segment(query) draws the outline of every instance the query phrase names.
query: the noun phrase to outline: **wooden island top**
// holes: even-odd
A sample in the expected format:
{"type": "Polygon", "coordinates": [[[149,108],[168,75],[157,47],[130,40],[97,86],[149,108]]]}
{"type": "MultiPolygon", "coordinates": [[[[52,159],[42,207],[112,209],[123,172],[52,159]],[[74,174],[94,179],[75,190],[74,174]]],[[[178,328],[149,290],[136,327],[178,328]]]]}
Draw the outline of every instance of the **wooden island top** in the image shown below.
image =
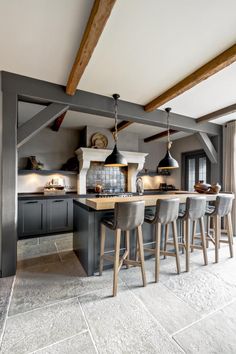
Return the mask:
{"type": "Polygon", "coordinates": [[[184,203],[186,202],[186,198],[192,196],[205,196],[208,202],[209,201],[213,201],[217,198],[217,194],[201,194],[194,192],[190,193],[184,192],[171,192],[171,193],[151,195],[134,196],[128,197],[119,197],[97,198],[88,198],[83,201],[85,205],[95,210],[105,210],[114,209],[114,206],[116,202],[128,202],[140,200],[144,200],[146,206],[155,206],[158,199],[165,199],[178,198],[180,199],[180,203],[184,203]]]}

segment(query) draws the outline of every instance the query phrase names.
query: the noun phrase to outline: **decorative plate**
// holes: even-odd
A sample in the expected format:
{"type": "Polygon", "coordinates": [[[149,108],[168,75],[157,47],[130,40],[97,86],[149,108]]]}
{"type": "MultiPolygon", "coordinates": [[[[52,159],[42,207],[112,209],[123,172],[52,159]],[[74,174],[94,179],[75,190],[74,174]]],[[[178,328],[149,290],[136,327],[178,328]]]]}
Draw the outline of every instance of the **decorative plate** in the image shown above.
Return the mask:
{"type": "Polygon", "coordinates": [[[106,136],[98,132],[98,133],[93,134],[91,138],[91,144],[93,148],[101,149],[105,149],[106,148],[108,144],[108,140],[106,136]]]}

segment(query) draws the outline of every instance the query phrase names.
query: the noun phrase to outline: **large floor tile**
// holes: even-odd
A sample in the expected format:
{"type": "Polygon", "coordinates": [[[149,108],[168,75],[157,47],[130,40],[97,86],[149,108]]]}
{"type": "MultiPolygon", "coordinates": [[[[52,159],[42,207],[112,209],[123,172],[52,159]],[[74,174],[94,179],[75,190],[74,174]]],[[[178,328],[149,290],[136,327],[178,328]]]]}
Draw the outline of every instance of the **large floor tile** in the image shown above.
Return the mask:
{"type": "Polygon", "coordinates": [[[46,242],[37,244],[34,245],[28,244],[21,248],[18,248],[17,255],[17,260],[19,261],[29,259],[46,255],[53,254],[57,253],[55,242],[46,242]]]}
{"type": "Polygon", "coordinates": [[[6,306],[7,302],[8,303],[11,292],[13,282],[14,278],[15,277],[7,277],[3,278],[0,278],[0,306],[6,306]]]}
{"type": "Polygon", "coordinates": [[[84,276],[84,271],[78,260],[74,258],[69,258],[61,262],[42,264],[37,265],[37,266],[19,269],[17,272],[14,290],[10,307],[9,316],[19,313],[27,311],[50,304],[52,304],[58,301],[88,293],[106,287],[111,286],[112,282],[112,273],[107,271],[102,278],[98,276],[90,277],[84,276]]]}
{"type": "Polygon", "coordinates": [[[34,353],[41,354],[91,354],[95,354],[96,352],[95,348],[93,344],[90,336],[88,331],[82,333],[62,341],[58,343],[56,343],[46,348],[41,349],[34,353]]]}
{"type": "Polygon", "coordinates": [[[44,308],[8,318],[2,344],[2,353],[16,354],[31,353],[31,352],[76,334],[87,329],[86,323],[83,316],[79,303],[77,299],[72,299],[53,305],[44,308]]]}
{"type": "Polygon", "coordinates": [[[164,283],[174,294],[187,303],[194,309],[199,312],[203,314],[207,314],[215,310],[219,309],[231,301],[236,297],[236,288],[232,285],[226,284],[220,279],[216,276],[205,269],[200,269],[181,274],[181,276],[173,278],[172,277],[164,283]]]}
{"type": "Polygon", "coordinates": [[[117,297],[111,297],[111,291],[106,289],[79,298],[96,345],[100,353],[111,353],[113,354],[126,353],[181,353],[182,352],[173,340],[169,337],[167,332],[163,328],[140,303],[135,297],[130,290],[120,285],[117,297]]]}
{"type": "Polygon", "coordinates": [[[67,250],[72,250],[73,248],[73,239],[72,235],[68,235],[63,238],[62,238],[55,240],[55,244],[58,251],[59,252],[67,250]]]}
{"type": "Polygon", "coordinates": [[[149,311],[161,324],[167,331],[171,334],[189,325],[202,317],[194,309],[174,295],[171,291],[162,284],[158,283],[159,284],[151,284],[145,288],[137,288],[132,290],[135,295],[139,298],[149,311]]]}
{"type": "Polygon", "coordinates": [[[7,277],[5,278],[0,278],[0,344],[1,346],[1,341],[3,329],[4,325],[10,298],[14,277],[7,277]]]}
{"type": "Polygon", "coordinates": [[[199,322],[175,335],[175,339],[187,353],[212,354],[216,354],[220,353],[225,354],[236,354],[236,335],[235,337],[236,329],[236,301],[234,303],[228,306],[214,314],[207,317],[199,322]]]}
{"type": "Polygon", "coordinates": [[[58,253],[54,253],[56,254],[51,254],[43,256],[36,257],[19,260],[17,262],[17,270],[30,268],[31,267],[37,266],[41,264],[47,265],[45,264],[55,263],[60,261],[60,257],[58,253]]]}

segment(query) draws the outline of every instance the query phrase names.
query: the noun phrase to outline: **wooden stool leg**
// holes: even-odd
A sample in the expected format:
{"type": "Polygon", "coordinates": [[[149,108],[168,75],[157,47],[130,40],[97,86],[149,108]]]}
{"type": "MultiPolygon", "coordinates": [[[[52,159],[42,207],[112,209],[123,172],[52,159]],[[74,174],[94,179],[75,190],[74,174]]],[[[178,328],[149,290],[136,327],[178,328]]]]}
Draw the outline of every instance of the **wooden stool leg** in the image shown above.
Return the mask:
{"type": "Polygon", "coordinates": [[[190,232],[189,228],[190,224],[190,220],[188,219],[186,220],[185,229],[186,229],[185,232],[185,242],[186,248],[185,246],[186,250],[186,272],[189,272],[189,266],[190,250],[190,232]]]}
{"type": "Polygon", "coordinates": [[[139,260],[139,249],[138,234],[138,229],[136,229],[136,243],[135,258],[136,262],[140,261],[139,260]]]}
{"type": "MultiPolygon", "coordinates": [[[[196,232],[196,220],[193,221],[192,235],[192,239],[191,244],[194,245],[195,238],[196,232]]],[[[191,246],[191,252],[195,251],[194,250],[193,246],[192,248],[191,246]]]]}
{"type": "Polygon", "coordinates": [[[154,226],[156,226],[155,231],[156,235],[156,239],[155,256],[155,282],[157,282],[159,281],[160,265],[160,250],[161,232],[161,225],[162,224],[158,223],[154,226]]]}
{"type": "Polygon", "coordinates": [[[105,225],[101,224],[101,231],[100,248],[100,260],[99,271],[99,275],[101,276],[103,271],[104,257],[103,259],[104,255],[105,241],[106,232],[106,228],[105,225]]]}
{"type": "Polygon", "coordinates": [[[183,252],[187,250],[185,249],[186,247],[186,222],[187,221],[183,220],[182,225],[183,232],[182,237],[182,242],[185,246],[185,247],[182,247],[182,254],[183,254],[185,253],[183,252]]]}
{"type": "MultiPolygon", "coordinates": [[[[167,251],[167,244],[169,232],[169,224],[166,224],[165,227],[165,236],[164,247],[164,251],[167,251]]],[[[166,259],[166,255],[164,255],[164,259],[166,259]]]]}
{"type": "Polygon", "coordinates": [[[218,263],[219,261],[219,248],[220,232],[220,217],[216,215],[214,218],[214,225],[215,233],[214,231],[215,237],[215,262],[218,263]]]}
{"type": "Polygon", "coordinates": [[[208,263],[208,259],[206,247],[206,237],[204,225],[204,220],[202,216],[200,219],[200,225],[201,239],[203,252],[204,262],[206,266],[208,263]]]}
{"type": "Polygon", "coordinates": [[[119,264],[120,246],[121,230],[119,229],[117,229],[115,235],[115,247],[114,264],[114,268],[113,285],[113,296],[115,296],[117,295],[117,291],[118,275],[119,264]]]}
{"type": "Polygon", "coordinates": [[[227,220],[227,232],[229,244],[230,254],[231,259],[234,256],[233,251],[233,230],[232,226],[231,213],[230,213],[226,216],[227,220]]]}
{"type": "Polygon", "coordinates": [[[142,231],[142,227],[140,224],[137,229],[138,235],[139,251],[140,256],[141,268],[143,284],[144,288],[146,285],[146,278],[144,262],[144,255],[143,238],[142,231]]]}
{"type": "MultiPolygon", "coordinates": [[[[126,249],[128,252],[127,258],[125,259],[130,260],[130,255],[129,257],[130,251],[130,232],[128,229],[125,233],[125,239],[126,249]]],[[[130,268],[130,265],[128,264],[126,265],[127,269],[130,268]]]]}
{"type": "Polygon", "coordinates": [[[177,272],[179,275],[181,271],[180,266],[179,252],[178,239],[177,228],[176,221],[175,221],[173,222],[172,223],[173,237],[175,250],[176,262],[177,272]]]}
{"type": "Polygon", "coordinates": [[[208,238],[210,234],[210,217],[208,216],[206,217],[207,223],[207,225],[206,230],[207,228],[206,233],[206,247],[209,248],[209,242],[208,238]]]}

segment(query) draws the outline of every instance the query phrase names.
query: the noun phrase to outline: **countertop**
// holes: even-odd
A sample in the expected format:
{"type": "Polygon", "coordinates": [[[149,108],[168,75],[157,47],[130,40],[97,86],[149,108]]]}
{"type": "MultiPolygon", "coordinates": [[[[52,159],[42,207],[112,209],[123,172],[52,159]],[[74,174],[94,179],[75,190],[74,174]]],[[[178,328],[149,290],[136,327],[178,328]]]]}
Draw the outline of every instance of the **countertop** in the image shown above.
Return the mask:
{"type": "Polygon", "coordinates": [[[51,195],[44,195],[44,193],[19,193],[18,196],[18,200],[22,200],[37,199],[50,199],[61,198],[59,199],[68,198],[84,198],[88,197],[92,198],[96,196],[96,194],[90,195],[92,194],[82,195],[78,194],[75,192],[68,192],[68,193],[60,195],[59,194],[51,195]]]}
{"type": "MultiPolygon", "coordinates": [[[[78,194],[75,192],[67,192],[66,194],[58,195],[60,194],[50,195],[46,195],[42,192],[43,193],[40,192],[36,193],[18,193],[18,198],[19,200],[38,199],[47,199],[62,198],[60,199],[67,198],[95,198],[97,194],[96,193],[82,194],[78,194]]],[[[154,195],[161,194],[165,194],[168,192],[164,191],[160,191],[154,190],[156,191],[152,191],[148,190],[150,191],[144,191],[144,195],[151,195],[156,194],[154,195]]],[[[133,193],[134,196],[138,195],[138,193],[133,193]]],[[[170,192],[169,192],[167,193],[172,193],[170,192]]]]}
{"type": "Polygon", "coordinates": [[[187,193],[183,191],[175,192],[153,195],[134,196],[130,197],[120,197],[98,198],[80,198],[74,199],[75,203],[81,204],[85,207],[95,210],[107,210],[114,209],[115,202],[127,202],[131,201],[144,200],[146,206],[155,206],[157,199],[163,199],[176,198],[180,199],[180,203],[185,203],[187,197],[192,196],[205,196],[208,201],[214,201],[218,195],[214,194],[200,194],[195,192],[191,193],[187,193]]]}

